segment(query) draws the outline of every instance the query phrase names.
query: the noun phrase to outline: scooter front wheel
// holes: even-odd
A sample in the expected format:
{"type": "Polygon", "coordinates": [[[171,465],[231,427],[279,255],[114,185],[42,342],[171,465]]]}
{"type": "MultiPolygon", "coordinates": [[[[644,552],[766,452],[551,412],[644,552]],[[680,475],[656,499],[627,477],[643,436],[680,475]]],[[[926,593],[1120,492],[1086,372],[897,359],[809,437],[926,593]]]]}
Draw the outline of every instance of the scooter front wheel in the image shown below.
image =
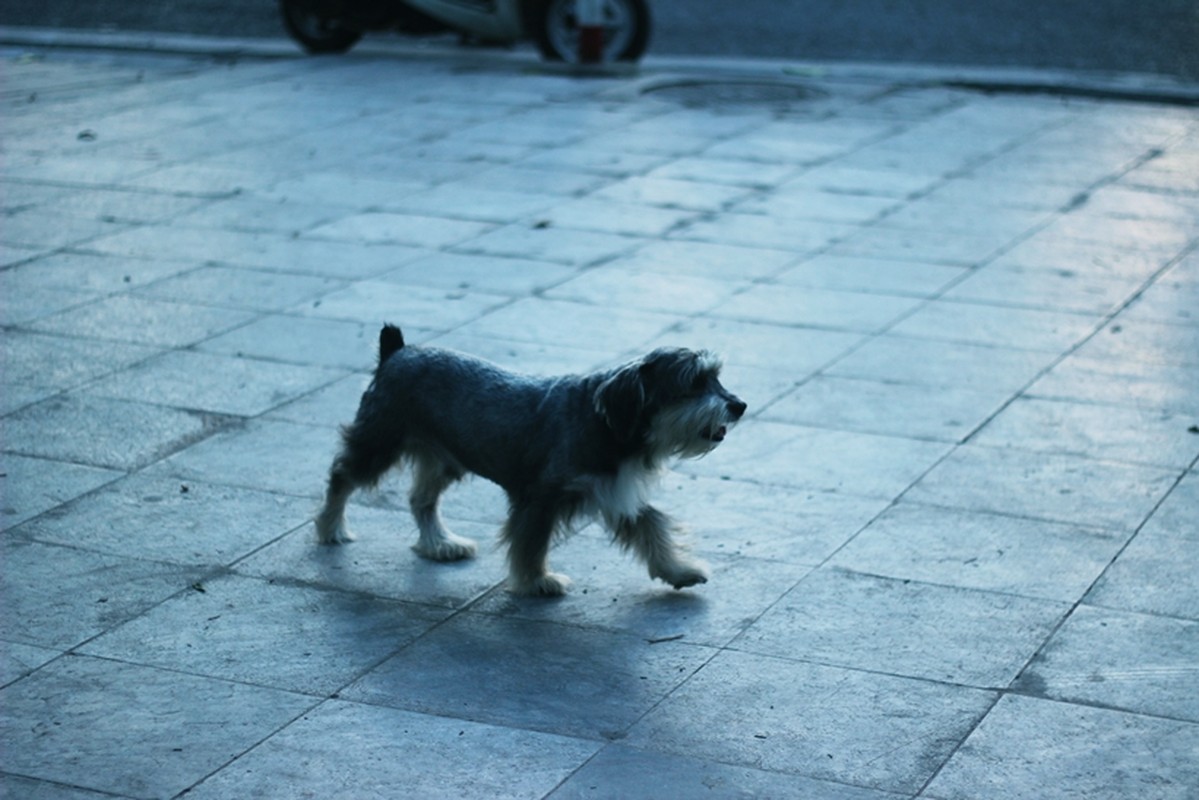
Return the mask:
{"type": "Polygon", "coordinates": [[[338,54],[348,52],[361,37],[361,32],[341,27],[336,20],[323,16],[313,9],[313,3],[300,0],[280,0],[280,11],[285,30],[310,54],[338,54]]]}
{"type": "MultiPolygon", "coordinates": [[[[648,46],[651,28],[651,18],[646,0],[603,0],[603,22],[602,61],[636,61],[642,56],[648,46]]],[[[576,0],[534,0],[529,18],[532,36],[544,58],[556,61],[579,62],[580,34],[576,11],[576,0]]]]}

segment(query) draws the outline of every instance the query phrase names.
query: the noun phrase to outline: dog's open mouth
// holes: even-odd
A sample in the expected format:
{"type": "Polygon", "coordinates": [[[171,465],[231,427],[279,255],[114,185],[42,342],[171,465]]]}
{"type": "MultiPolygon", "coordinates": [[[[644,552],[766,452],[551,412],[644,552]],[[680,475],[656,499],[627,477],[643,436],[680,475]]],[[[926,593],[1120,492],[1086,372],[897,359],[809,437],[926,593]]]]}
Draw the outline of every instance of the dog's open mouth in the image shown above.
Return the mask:
{"type": "Polygon", "coordinates": [[[704,439],[716,443],[722,442],[727,434],[727,427],[723,425],[707,428],[702,435],[704,439]]]}

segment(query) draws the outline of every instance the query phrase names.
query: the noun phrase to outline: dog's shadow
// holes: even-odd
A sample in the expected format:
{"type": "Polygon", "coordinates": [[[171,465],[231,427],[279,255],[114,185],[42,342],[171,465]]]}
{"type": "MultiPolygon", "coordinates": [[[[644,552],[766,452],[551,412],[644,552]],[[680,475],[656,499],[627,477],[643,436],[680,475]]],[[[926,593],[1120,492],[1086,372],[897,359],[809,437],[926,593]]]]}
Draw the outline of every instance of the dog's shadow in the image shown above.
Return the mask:
{"type": "Polygon", "coordinates": [[[602,537],[574,542],[554,562],[576,579],[567,595],[551,598],[512,596],[503,585],[504,552],[481,541],[477,559],[447,564],[426,561],[396,542],[397,531],[384,532],[363,524],[363,538],[345,546],[321,548],[310,558],[323,583],[347,593],[328,609],[345,636],[361,638],[369,651],[392,651],[342,692],[343,698],[445,716],[587,738],[620,739],[637,719],[710,657],[710,635],[717,605],[700,589],[679,591],[649,580],[640,564],[616,554],[602,537]],[[383,631],[362,623],[363,608],[374,609],[376,619],[398,614],[407,620],[383,631]],[[593,547],[605,557],[595,561],[593,547]],[[403,631],[399,639],[382,641],[403,631]]]}
{"type": "Polygon", "coordinates": [[[651,642],[677,639],[694,640],[698,631],[707,627],[712,607],[709,599],[698,592],[664,589],[653,593],[644,592],[622,603],[619,599],[614,603],[617,620],[620,628],[638,633],[651,642]]]}
{"type": "MultiPolygon", "coordinates": [[[[343,693],[344,698],[505,726],[594,739],[621,739],[635,722],[710,657],[708,649],[688,646],[667,635],[658,641],[605,627],[574,624],[548,616],[465,612],[453,616],[392,656],[343,693]]],[[[561,610],[570,605],[568,598],[546,601],[520,598],[514,602],[515,607],[561,610]]]]}
{"type": "MultiPolygon", "coordinates": [[[[455,562],[433,562],[420,557],[410,548],[415,536],[408,528],[404,516],[372,509],[356,509],[358,539],[349,543],[332,546],[313,545],[306,555],[303,570],[319,584],[344,591],[450,609],[461,609],[493,589],[504,574],[503,554],[485,545],[481,546],[477,557],[455,562]]],[[[480,523],[456,522],[455,526],[468,536],[486,537],[491,527],[480,523]]]]}

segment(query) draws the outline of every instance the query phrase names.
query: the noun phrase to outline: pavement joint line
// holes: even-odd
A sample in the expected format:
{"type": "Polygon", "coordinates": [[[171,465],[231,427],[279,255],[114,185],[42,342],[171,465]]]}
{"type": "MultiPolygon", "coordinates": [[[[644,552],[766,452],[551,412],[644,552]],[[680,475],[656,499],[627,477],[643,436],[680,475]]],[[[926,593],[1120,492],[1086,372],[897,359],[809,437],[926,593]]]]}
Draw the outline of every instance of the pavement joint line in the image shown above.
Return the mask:
{"type": "MultiPolygon", "coordinates": [[[[1050,702],[1066,702],[1100,709],[1126,710],[1117,705],[1075,698],[1067,701],[1045,694],[1019,688],[1018,682],[1025,672],[1030,669],[1045,650],[1088,597],[1111,567],[1138,537],[1142,529],[1176,490],[1187,474],[1185,470],[1176,477],[1169,490],[1164,493],[1149,513],[1127,538],[1123,544],[1080,596],[1060,618],[1006,688],[1000,690],[996,702],[1002,697],[1010,694],[1031,697],[1050,702]]],[[[994,705],[976,724],[969,734],[957,744],[953,752],[957,753],[994,707],[994,705]]],[[[921,790],[922,793],[942,771],[952,757],[952,753],[928,780],[921,790]]],[[[1161,715],[1142,709],[1132,713],[1147,716],[1179,721],[1167,715],[1161,715]]],[[[1147,286],[1157,280],[1160,273],[1147,282],[1147,286]]],[[[1199,457],[1192,464],[1199,462],[1199,457]]]]}
{"type": "MultiPolygon", "coordinates": [[[[1199,85],[1166,75],[1015,67],[992,67],[849,61],[841,62],[707,56],[649,55],[637,66],[619,64],[587,69],[545,63],[524,49],[467,49],[433,43],[415,44],[399,36],[371,38],[359,43],[352,54],[340,58],[388,57],[471,60],[507,64],[540,71],[585,76],[636,78],[635,87],[646,81],[661,82],[663,73],[678,73],[677,79],[710,80],[715,76],[752,82],[765,80],[803,85],[811,81],[883,83],[909,88],[953,88],[984,93],[1060,95],[1088,99],[1199,107],[1199,85]]],[[[219,37],[145,31],[101,31],[0,25],[0,46],[135,51],[217,58],[308,59],[290,39],[219,37]]]]}
{"type": "MultiPolygon", "coordinates": [[[[1038,373],[989,416],[965,436],[955,445],[954,450],[971,443],[979,433],[993,420],[1027,394],[1030,388],[1064,361],[1097,336],[1123,312],[1134,303],[1176,265],[1198,249],[1194,243],[1176,257],[1167,261],[1147,277],[1143,281],[1139,288],[1118,305],[1099,317],[1092,330],[1078,340],[1038,373]]],[[[1110,182],[1109,178],[1103,178],[1088,187],[1087,192],[1093,191],[1099,187],[1110,182]]],[[[1152,157],[1143,157],[1136,161],[1137,166],[1152,157]]],[[[1136,165],[1128,167],[1124,174],[1134,170],[1136,165]]],[[[1037,229],[1042,230],[1052,223],[1046,223],[1037,229]]],[[[910,485],[904,494],[911,489],[910,485]]]]}
{"type": "MultiPolygon", "coordinates": [[[[932,303],[944,298],[946,294],[976,273],[986,265],[1050,225],[1052,220],[1047,218],[1040,223],[1032,226],[1008,245],[1002,247],[983,259],[966,267],[961,274],[941,287],[937,292],[922,297],[922,301],[890,321],[887,325],[875,332],[872,336],[888,335],[894,328],[932,303]]],[[[863,348],[871,341],[871,337],[867,337],[794,384],[788,391],[769,402],[756,413],[757,417],[766,412],[810,382],[826,375],[827,371],[863,348]]],[[[1029,133],[1025,139],[1015,141],[995,151],[980,155],[968,166],[962,168],[959,172],[964,172],[995,160],[1048,130],[1057,126],[1051,123],[1029,133]]],[[[923,189],[907,195],[905,201],[911,201],[928,196],[952,180],[953,175],[947,175],[940,180],[923,189]]],[[[877,229],[892,212],[886,211],[861,225],[862,229],[877,229]]],[[[809,255],[800,259],[799,263],[826,253],[837,245],[837,239],[809,255]]],[[[993,417],[989,417],[955,444],[954,449],[967,441],[993,417]]],[[[773,279],[795,265],[789,265],[774,274],[773,279]]],[[[936,463],[938,464],[949,456],[952,450],[936,463]]],[[[881,137],[874,141],[884,141],[887,137],[881,137]]],[[[919,479],[908,487],[914,486],[919,479]]]]}
{"type": "MultiPolygon", "coordinates": [[[[1141,288],[1117,308],[1111,311],[1100,319],[1093,330],[1051,363],[1040,371],[996,410],[957,441],[937,460],[893,499],[887,509],[900,505],[907,494],[930,473],[948,459],[962,447],[968,444],[991,421],[1020,398],[1039,380],[1101,331],[1126,308],[1140,296],[1174,265],[1199,248],[1193,246],[1161,267],[1142,284],[1141,288]]],[[[961,276],[940,289],[935,295],[926,298],[924,302],[894,320],[877,334],[882,335],[892,330],[901,322],[929,304],[942,297],[955,286],[1020,242],[1024,241],[1049,225],[1048,221],[1031,228],[1011,246],[1003,248],[989,258],[971,267],[961,276]]],[[[796,384],[785,393],[762,409],[759,414],[780,402],[785,397],[793,393],[805,384],[826,373],[829,368],[853,354],[866,345],[869,339],[864,339],[861,343],[851,348],[847,352],[825,364],[796,384]]],[[[822,566],[834,557],[837,553],[844,549],[878,518],[882,516],[884,510],[851,537],[823,562],[822,566]]],[[[1155,511],[1173,491],[1182,479],[1181,475],[1153,510],[1155,511]]],[[[1088,193],[1103,184],[1108,179],[1102,179],[1086,189],[1088,193]]],[[[1072,210],[1073,200],[1062,211],[1072,210]]],[[[1143,157],[1137,163],[1150,160],[1153,156],[1143,157]]],[[[1199,463],[1198,456],[1190,468],[1199,463]]],[[[1130,166],[1126,172],[1134,168],[1130,166]]],[[[1032,663],[1031,659],[1025,667],[1032,663]]]]}

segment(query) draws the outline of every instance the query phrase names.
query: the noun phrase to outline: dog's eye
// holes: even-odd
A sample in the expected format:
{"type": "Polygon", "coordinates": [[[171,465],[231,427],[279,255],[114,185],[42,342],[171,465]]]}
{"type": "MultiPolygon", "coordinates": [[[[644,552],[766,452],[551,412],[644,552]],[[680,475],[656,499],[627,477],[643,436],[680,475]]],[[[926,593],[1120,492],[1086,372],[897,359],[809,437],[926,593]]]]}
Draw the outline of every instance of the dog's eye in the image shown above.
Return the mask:
{"type": "Polygon", "coordinates": [[[696,395],[704,393],[706,390],[708,380],[706,375],[701,374],[693,379],[689,388],[689,393],[696,395]]]}

